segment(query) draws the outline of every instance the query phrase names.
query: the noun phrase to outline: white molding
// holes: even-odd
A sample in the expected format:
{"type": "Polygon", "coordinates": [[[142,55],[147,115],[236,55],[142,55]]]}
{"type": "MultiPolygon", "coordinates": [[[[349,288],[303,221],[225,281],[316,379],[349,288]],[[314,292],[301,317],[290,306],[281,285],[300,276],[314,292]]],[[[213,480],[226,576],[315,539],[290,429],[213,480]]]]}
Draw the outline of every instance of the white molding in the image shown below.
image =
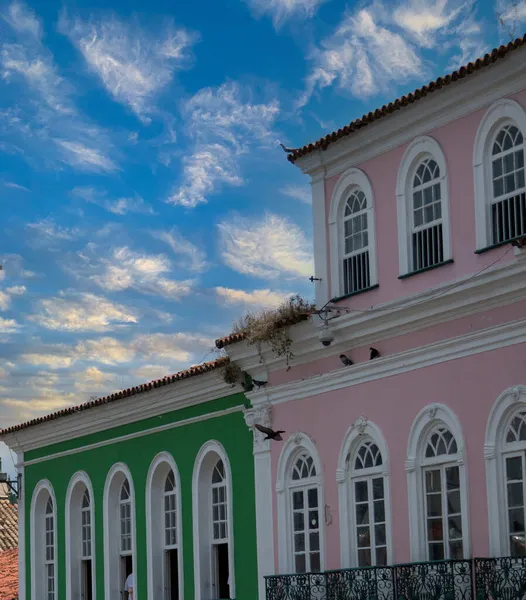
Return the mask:
{"type": "MultiPolygon", "coordinates": [[[[206,502],[207,516],[210,512],[208,495],[204,500],[200,490],[203,462],[208,454],[216,454],[223,462],[227,480],[228,526],[229,583],[230,598],[236,598],[235,569],[234,537],[232,472],[228,456],[222,444],[216,440],[209,440],[200,449],[195,460],[192,478],[192,494],[194,573],[194,586],[195,600],[201,600],[207,596],[202,590],[203,573],[202,562],[200,554],[202,550],[203,538],[208,543],[211,539],[211,533],[208,529],[205,533],[205,526],[201,522],[201,502],[206,502]]],[[[207,581],[212,582],[211,567],[211,559],[208,566],[207,581]]],[[[208,490],[211,484],[211,473],[210,480],[206,485],[208,490]]]]}
{"type": "Polygon", "coordinates": [[[264,435],[253,426],[257,423],[267,427],[272,427],[272,416],[270,404],[264,404],[259,407],[245,410],[244,414],[246,423],[253,434],[256,523],[256,533],[258,568],[258,586],[259,600],[266,600],[265,576],[274,574],[275,568],[274,555],[273,506],[271,459],[270,441],[264,439],[264,435]]]}
{"type": "MultiPolygon", "coordinates": [[[[343,173],[335,187],[331,199],[328,222],[329,232],[331,276],[330,298],[335,298],[343,295],[341,264],[342,258],[343,233],[342,228],[344,207],[348,196],[353,188],[361,189],[367,200],[367,210],[369,242],[368,247],[370,258],[370,285],[378,284],[375,215],[375,203],[372,185],[366,173],[360,169],[352,168],[343,173]]],[[[323,304],[316,304],[322,307],[323,304]]]]}
{"type": "Polygon", "coordinates": [[[156,427],[151,428],[125,435],[78,447],[68,450],[51,454],[21,463],[24,466],[29,466],[63,457],[72,455],[138,438],[144,437],[156,433],[208,420],[243,411],[245,406],[239,405],[233,407],[212,413],[208,413],[156,427]]]}
{"type": "Polygon", "coordinates": [[[242,392],[241,386],[233,387],[223,382],[218,369],[211,372],[146,391],[83,411],[33,426],[2,436],[1,440],[16,451],[29,451],[65,441],[67,441],[116,427],[175,411],[180,409],[242,392]]]}
{"type": "Polygon", "coordinates": [[[329,299],[329,276],[327,251],[326,214],[325,189],[325,181],[321,179],[311,181],[312,193],[313,244],[314,256],[314,275],[321,280],[315,282],[315,301],[318,306],[323,306],[329,299]]]}
{"type": "MultiPolygon", "coordinates": [[[[77,471],[71,478],[66,492],[65,505],[65,537],[66,559],[66,600],[76,600],[79,596],[73,594],[72,577],[72,554],[71,531],[71,511],[72,495],[75,488],[79,483],[84,485],[88,492],[90,499],[90,504],[92,559],[92,568],[91,575],[93,600],[96,600],[96,558],[97,554],[96,550],[95,519],[95,500],[92,483],[87,473],[83,471],[77,471]]],[[[80,595],[80,588],[75,592],[80,595]]],[[[79,513],[81,507],[78,507],[79,513]]]]}
{"type": "Polygon", "coordinates": [[[387,564],[393,564],[393,553],[391,529],[392,525],[391,514],[391,491],[389,471],[389,459],[388,446],[380,428],[374,423],[364,417],[360,417],[351,425],[345,435],[339,454],[336,473],[338,491],[341,563],[341,568],[350,568],[358,566],[356,539],[356,527],[355,518],[350,509],[353,494],[350,488],[353,478],[349,472],[347,457],[351,454],[352,458],[365,439],[371,439],[378,447],[382,455],[383,466],[377,471],[375,469],[375,476],[383,475],[384,485],[384,499],[386,523],[387,551],[387,564]]]}
{"type": "Polygon", "coordinates": [[[384,118],[378,120],[329,145],[326,150],[310,153],[297,159],[294,163],[304,172],[316,178],[321,171],[328,178],[367,161],[400,146],[421,135],[425,134],[485,107],[502,97],[521,91],[526,86],[526,65],[524,49],[519,49],[506,57],[506,59],[440,89],[384,118]]]}
{"type": "MultiPolygon", "coordinates": [[[[44,579],[43,565],[37,565],[37,560],[36,549],[37,545],[36,536],[36,527],[35,523],[37,503],[40,495],[44,490],[51,497],[53,504],[54,546],[54,567],[55,589],[55,600],[59,600],[58,564],[57,514],[57,505],[53,485],[46,479],[39,481],[33,490],[30,511],[30,545],[31,567],[31,600],[43,600],[44,594],[40,595],[37,590],[43,591],[43,581],[40,586],[37,583],[36,573],[37,568],[44,579]]],[[[44,502],[42,513],[39,517],[45,516],[45,504],[44,502]]],[[[38,558],[45,558],[41,549],[41,556],[38,558]]]]}
{"type": "Polygon", "coordinates": [[[429,136],[422,136],[413,140],[406,149],[403,156],[399,167],[396,190],[398,231],[399,263],[400,276],[406,274],[414,269],[411,263],[410,240],[412,229],[412,183],[414,175],[419,164],[426,157],[433,158],[438,164],[440,171],[441,203],[442,213],[444,261],[452,258],[450,227],[449,192],[448,170],[445,155],[439,143],[433,138],[429,136]]]}
{"type": "Polygon", "coordinates": [[[460,336],[448,339],[376,359],[301,380],[274,386],[264,390],[252,392],[246,395],[254,406],[264,402],[270,402],[274,405],[356,385],[461,358],[517,344],[526,343],[526,318],[460,336]]]}
{"type": "MultiPolygon", "coordinates": [[[[112,466],[107,475],[104,487],[103,506],[104,515],[103,519],[104,535],[104,580],[105,598],[112,598],[113,594],[111,584],[120,573],[115,574],[110,564],[110,552],[116,549],[119,556],[119,535],[112,539],[110,537],[110,516],[109,497],[113,480],[118,474],[123,475],[128,481],[130,487],[131,501],[132,535],[132,566],[134,577],[134,600],[138,600],[138,588],[137,584],[139,580],[138,566],[136,554],[136,510],[134,482],[129,468],[124,462],[118,462],[112,466]]],[[[116,494],[119,494],[119,487],[116,494]]]]}
{"type": "Polygon", "coordinates": [[[19,453],[16,458],[17,464],[17,470],[20,476],[20,480],[21,484],[18,490],[18,580],[18,596],[19,600],[26,600],[26,541],[25,536],[26,532],[25,493],[25,471],[22,464],[24,459],[23,453],[19,453]]]}
{"type": "MultiPolygon", "coordinates": [[[[160,581],[154,574],[153,543],[161,544],[161,555],[165,554],[163,548],[164,530],[158,538],[154,539],[153,517],[158,518],[160,522],[164,523],[164,512],[153,514],[152,509],[153,480],[157,469],[162,465],[167,465],[174,474],[176,490],[176,516],[178,560],[178,580],[179,598],[184,598],[184,573],[182,523],[182,491],[179,471],[173,456],[168,452],[164,451],[157,454],[151,462],[147,475],[145,493],[146,518],[147,530],[147,568],[148,598],[161,598],[164,594],[163,584],[166,582],[165,563],[163,559],[158,566],[161,571],[160,581]],[[162,593],[157,592],[159,585],[162,593]]],[[[161,489],[161,498],[164,489],[161,489]]]]}
{"type": "Polygon", "coordinates": [[[277,493],[277,504],[278,520],[277,524],[278,538],[278,561],[280,573],[295,573],[292,544],[292,526],[291,522],[288,479],[293,462],[301,451],[307,452],[313,459],[317,474],[317,479],[320,526],[319,530],[320,542],[320,571],[325,570],[326,543],[324,510],[325,512],[325,500],[322,463],[314,440],[307,434],[303,432],[297,432],[291,434],[283,447],[278,460],[275,488],[277,493]]]}
{"type": "Polygon", "coordinates": [[[447,405],[435,403],[421,409],[414,421],[409,434],[408,443],[406,469],[408,492],[408,504],[410,543],[411,562],[430,560],[427,555],[425,527],[426,523],[424,508],[423,479],[423,447],[431,430],[437,426],[443,424],[448,428],[455,438],[458,452],[456,456],[443,462],[455,464],[459,467],[463,548],[464,558],[471,558],[470,516],[469,512],[467,467],[465,463],[464,438],[460,421],[453,411],[447,405]]]}
{"type": "MultiPolygon", "coordinates": [[[[342,313],[330,323],[335,339],[330,347],[322,347],[318,335],[321,322],[316,316],[309,321],[290,327],[289,333],[293,342],[294,359],[292,366],[326,358],[386,339],[411,333],[467,316],[507,305],[526,298],[526,252],[522,252],[508,263],[490,268],[479,274],[465,277],[456,281],[444,283],[424,292],[378,305],[371,310],[352,311],[348,314],[342,313]]],[[[245,371],[251,373],[252,369],[261,368],[261,359],[269,372],[286,369],[285,359],[274,356],[270,348],[262,347],[262,359],[256,349],[244,341],[226,346],[227,354],[245,371]]],[[[501,248],[502,256],[507,251],[501,248]]]]}
{"type": "Polygon", "coordinates": [[[505,429],[514,413],[521,409],[526,409],[526,385],[517,385],[508,388],[502,392],[493,405],[488,418],[484,444],[484,454],[486,473],[488,513],[489,552],[492,557],[505,556],[509,555],[506,524],[507,514],[503,509],[506,505],[505,483],[502,440],[504,439],[505,429]]]}
{"type": "Polygon", "coordinates": [[[489,217],[487,208],[490,204],[492,191],[491,154],[491,148],[495,135],[506,122],[514,122],[526,139],[526,112],[520,104],[510,99],[504,98],[497,101],[490,106],[481,121],[478,128],[473,149],[473,165],[474,171],[475,203],[476,247],[481,250],[491,244],[489,236],[489,217]]]}

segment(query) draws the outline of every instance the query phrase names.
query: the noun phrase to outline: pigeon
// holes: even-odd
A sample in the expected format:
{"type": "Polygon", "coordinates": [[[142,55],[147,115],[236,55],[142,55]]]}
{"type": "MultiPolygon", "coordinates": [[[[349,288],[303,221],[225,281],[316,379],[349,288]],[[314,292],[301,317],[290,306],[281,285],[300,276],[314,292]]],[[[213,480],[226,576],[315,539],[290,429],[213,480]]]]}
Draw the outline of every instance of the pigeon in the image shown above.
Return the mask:
{"type": "Polygon", "coordinates": [[[339,358],[344,366],[350,366],[354,364],[352,360],[344,354],[340,354],[339,358]]]}
{"type": "Polygon", "coordinates": [[[370,360],[380,357],[380,352],[375,348],[371,347],[370,350],[370,360]]]}
{"type": "Polygon", "coordinates": [[[265,381],[261,381],[253,379],[252,378],[252,383],[256,386],[257,386],[258,389],[264,386],[269,382],[265,381]]]}
{"type": "Polygon", "coordinates": [[[259,424],[255,424],[254,426],[257,430],[266,435],[265,440],[271,440],[282,441],[283,439],[280,434],[286,432],[282,430],[278,431],[275,431],[269,428],[263,426],[259,424]]]}
{"type": "Polygon", "coordinates": [[[516,239],[511,242],[511,244],[513,247],[522,248],[526,247],[526,236],[523,236],[523,237],[516,239]]]}

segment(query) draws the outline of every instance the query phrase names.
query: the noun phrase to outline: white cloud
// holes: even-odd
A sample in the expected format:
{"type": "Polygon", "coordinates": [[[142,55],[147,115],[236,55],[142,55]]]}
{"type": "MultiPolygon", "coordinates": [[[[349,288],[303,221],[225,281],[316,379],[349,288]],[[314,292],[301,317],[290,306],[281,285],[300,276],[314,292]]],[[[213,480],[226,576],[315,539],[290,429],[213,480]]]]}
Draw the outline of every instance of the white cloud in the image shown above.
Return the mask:
{"type": "Polygon", "coordinates": [[[78,332],[85,331],[104,332],[120,326],[138,322],[137,314],[131,309],[119,304],[111,302],[105,298],[88,293],[63,293],[57,297],[41,300],[39,304],[40,312],[29,317],[29,319],[48,329],[62,331],[78,332]]]}
{"type": "Polygon", "coordinates": [[[224,301],[227,305],[241,305],[241,306],[262,308],[275,307],[293,295],[292,293],[274,292],[269,289],[259,289],[250,291],[221,287],[216,287],[216,293],[220,299],[224,301]]]}
{"type": "Polygon", "coordinates": [[[70,367],[73,362],[73,358],[64,354],[56,354],[49,352],[51,353],[28,353],[20,355],[20,360],[25,363],[36,366],[46,366],[52,369],[62,369],[70,367]]]}
{"type": "Polygon", "coordinates": [[[325,0],[247,0],[251,6],[256,15],[267,15],[271,16],[275,27],[278,28],[283,24],[283,22],[294,17],[303,18],[311,18],[325,0]]]}
{"type": "Polygon", "coordinates": [[[61,19],[60,27],[82,54],[89,68],[99,76],[106,89],[115,100],[128,106],[143,120],[147,120],[147,115],[153,112],[158,94],[171,82],[175,71],[188,66],[191,59],[191,48],[197,41],[196,34],[167,23],[163,31],[148,33],[137,24],[126,23],[113,16],[103,16],[98,20],[93,19],[89,22],[78,19],[70,21],[66,18],[61,19]]]}
{"type": "Polygon", "coordinates": [[[11,302],[11,298],[10,295],[0,290],[0,310],[7,310],[10,306],[11,302]]]}
{"type": "Polygon", "coordinates": [[[142,366],[135,370],[135,373],[140,380],[147,381],[162,379],[168,375],[172,373],[165,365],[159,365],[147,364],[142,366]]]}
{"type": "Polygon", "coordinates": [[[14,1],[7,7],[2,16],[16,32],[23,34],[28,34],[32,36],[36,39],[40,39],[42,34],[42,28],[40,23],[33,12],[26,7],[23,3],[14,1]]]}
{"type": "Polygon", "coordinates": [[[190,207],[207,202],[209,196],[218,190],[223,184],[234,186],[242,185],[244,181],[240,173],[239,161],[241,156],[256,146],[268,144],[272,135],[272,127],[280,111],[278,101],[274,98],[265,103],[254,103],[250,89],[233,82],[228,82],[217,88],[203,88],[183,105],[183,112],[189,136],[195,141],[194,149],[183,160],[182,184],[176,189],[168,199],[168,203],[190,207]]]}
{"type": "Polygon", "coordinates": [[[199,334],[185,333],[173,333],[165,334],[157,333],[155,334],[143,334],[135,337],[132,344],[138,358],[149,359],[167,359],[176,363],[187,363],[197,355],[199,359],[203,358],[199,354],[208,350],[212,351],[215,346],[214,339],[199,334]]]}
{"type": "Polygon", "coordinates": [[[412,35],[420,45],[429,48],[433,47],[436,43],[435,36],[438,32],[451,24],[457,17],[462,9],[462,5],[450,0],[412,0],[401,5],[396,8],[393,14],[394,22],[412,35]]]}
{"type": "Polygon", "coordinates": [[[286,218],[271,214],[267,214],[259,222],[254,219],[237,217],[219,224],[220,236],[220,245],[224,262],[234,270],[240,273],[271,279],[284,278],[307,277],[313,273],[313,263],[311,245],[306,238],[304,232],[295,224],[286,218]]]}
{"type": "Polygon", "coordinates": [[[91,171],[104,171],[108,172],[116,170],[118,168],[111,159],[96,148],[87,146],[81,142],[61,139],[56,139],[55,142],[62,150],[62,160],[73,167],[77,167],[82,170],[91,171]]]}
{"type": "Polygon", "coordinates": [[[157,239],[162,241],[169,245],[175,255],[181,257],[179,264],[180,267],[185,268],[196,273],[204,271],[207,267],[206,255],[204,251],[195,245],[183,236],[174,228],[169,231],[153,231],[152,236],[157,239]]]}
{"type": "Polygon", "coordinates": [[[6,292],[12,296],[21,296],[25,294],[27,290],[26,286],[19,285],[18,286],[14,286],[6,288],[6,292]]]}
{"type": "Polygon", "coordinates": [[[12,300],[12,296],[19,296],[23,295],[26,291],[25,286],[14,286],[6,288],[5,292],[2,290],[0,290],[0,310],[7,310],[11,305],[12,300]]]}
{"type": "Polygon", "coordinates": [[[280,189],[281,193],[301,202],[305,204],[312,204],[311,190],[306,186],[298,185],[288,185],[280,189]]]}
{"type": "Polygon", "coordinates": [[[91,366],[84,370],[75,374],[75,382],[74,386],[78,391],[86,393],[99,392],[114,382],[114,377],[109,374],[102,371],[95,366],[91,366]]]}
{"type": "Polygon", "coordinates": [[[110,337],[104,337],[94,340],[85,340],[78,343],[74,348],[73,355],[75,360],[85,360],[109,365],[129,362],[133,360],[135,356],[135,351],[131,345],[110,337]]]}
{"type": "Polygon", "coordinates": [[[106,192],[92,187],[76,187],[71,192],[74,197],[80,198],[87,202],[101,206],[113,214],[122,215],[129,213],[155,214],[153,208],[139,196],[131,197],[122,197],[115,199],[109,199],[106,192]]]}
{"type": "Polygon", "coordinates": [[[10,188],[11,189],[15,189],[21,191],[30,192],[30,190],[26,187],[22,185],[12,182],[6,181],[8,182],[3,182],[4,187],[10,188]]]}
{"type": "Polygon", "coordinates": [[[35,245],[50,248],[55,242],[66,241],[71,241],[77,239],[80,235],[80,230],[76,228],[63,227],[56,224],[53,219],[47,218],[34,223],[28,223],[25,227],[32,231],[37,235],[28,241],[35,245]]]}
{"type": "Polygon", "coordinates": [[[0,317],[0,333],[13,333],[17,332],[20,326],[14,319],[7,319],[0,317]]]}

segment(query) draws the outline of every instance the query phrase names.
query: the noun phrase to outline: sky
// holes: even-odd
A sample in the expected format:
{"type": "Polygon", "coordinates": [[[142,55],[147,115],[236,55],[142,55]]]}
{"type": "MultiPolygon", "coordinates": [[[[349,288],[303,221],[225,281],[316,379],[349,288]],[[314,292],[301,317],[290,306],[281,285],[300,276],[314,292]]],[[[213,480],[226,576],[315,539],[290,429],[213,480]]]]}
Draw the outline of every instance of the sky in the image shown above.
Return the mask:
{"type": "MultiPolygon", "coordinates": [[[[294,293],[313,297],[310,188],[307,177],[287,161],[278,143],[298,147],[464,63],[526,31],[526,0],[379,0],[360,2],[336,0],[125,0],[33,0],[29,3],[0,1],[0,265],[0,428],[172,373],[193,364],[215,358],[214,339],[229,333],[233,321],[247,311],[273,306],[294,293]]],[[[10,452],[0,446],[6,470],[14,469],[10,452]]]]}

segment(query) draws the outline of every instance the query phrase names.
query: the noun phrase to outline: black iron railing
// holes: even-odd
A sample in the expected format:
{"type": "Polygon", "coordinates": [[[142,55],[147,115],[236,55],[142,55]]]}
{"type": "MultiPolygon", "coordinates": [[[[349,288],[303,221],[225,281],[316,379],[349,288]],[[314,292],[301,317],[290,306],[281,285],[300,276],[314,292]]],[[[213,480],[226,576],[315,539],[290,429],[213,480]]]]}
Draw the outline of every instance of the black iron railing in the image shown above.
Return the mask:
{"type": "Polygon", "coordinates": [[[458,560],[403,564],[395,566],[355,568],[304,574],[276,575],[266,577],[266,600],[526,600],[526,558],[506,558],[497,558],[458,560]]]}

